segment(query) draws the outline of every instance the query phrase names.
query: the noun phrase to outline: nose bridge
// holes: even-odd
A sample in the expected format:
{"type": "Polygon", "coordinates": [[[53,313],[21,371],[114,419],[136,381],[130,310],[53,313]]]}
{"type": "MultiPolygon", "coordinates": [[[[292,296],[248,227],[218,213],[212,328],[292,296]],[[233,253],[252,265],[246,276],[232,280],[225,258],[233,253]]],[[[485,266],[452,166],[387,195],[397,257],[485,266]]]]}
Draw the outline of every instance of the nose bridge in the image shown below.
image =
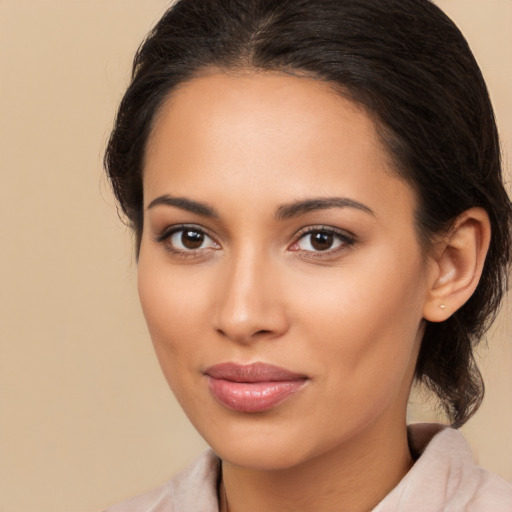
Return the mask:
{"type": "Polygon", "coordinates": [[[279,299],[277,275],[278,273],[272,258],[263,251],[253,246],[247,246],[233,251],[224,263],[225,267],[221,278],[219,298],[217,308],[216,329],[224,335],[238,341],[249,341],[257,335],[277,336],[286,329],[286,322],[283,305],[279,299]]]}

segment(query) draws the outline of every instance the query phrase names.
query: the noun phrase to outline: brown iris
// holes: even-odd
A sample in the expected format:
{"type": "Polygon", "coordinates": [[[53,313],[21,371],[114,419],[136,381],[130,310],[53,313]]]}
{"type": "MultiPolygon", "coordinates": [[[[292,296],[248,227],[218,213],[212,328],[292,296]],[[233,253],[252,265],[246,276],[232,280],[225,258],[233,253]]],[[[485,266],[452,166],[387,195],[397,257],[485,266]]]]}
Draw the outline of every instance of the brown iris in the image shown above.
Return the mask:
{"type": "Polygon", "coordinates": [[[311,246],[315,249],[319,251],[324,251],[329,249],[332,247],[334,240],[334,234],[322,231],[317,231],[312,233],[311,234],[311,246]]]}
{"type": "Polygon", "coordinates": [[[192,250],[200,248],[204,241],[205,234],[194,230],[184,230],[181,237],[181,241],[184,247],[192,250]]]}

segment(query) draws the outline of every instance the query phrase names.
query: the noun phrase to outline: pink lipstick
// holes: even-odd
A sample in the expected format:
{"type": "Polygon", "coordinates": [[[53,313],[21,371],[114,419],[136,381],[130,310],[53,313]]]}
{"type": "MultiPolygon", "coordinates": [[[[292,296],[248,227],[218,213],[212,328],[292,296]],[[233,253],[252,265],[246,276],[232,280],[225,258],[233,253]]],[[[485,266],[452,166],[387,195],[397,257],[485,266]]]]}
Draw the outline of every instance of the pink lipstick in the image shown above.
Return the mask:
{"type": "Polygon", "coordinates": [[[262,363],[256,363],[244,365],[229,362],[212,366],[205,371],[208,378],[209,389],[219,402],[230,409],[241,412],[262,412],[271,409],[301,389],[308,379],[305,375],[298,374],[276,366],[262,363]]]}

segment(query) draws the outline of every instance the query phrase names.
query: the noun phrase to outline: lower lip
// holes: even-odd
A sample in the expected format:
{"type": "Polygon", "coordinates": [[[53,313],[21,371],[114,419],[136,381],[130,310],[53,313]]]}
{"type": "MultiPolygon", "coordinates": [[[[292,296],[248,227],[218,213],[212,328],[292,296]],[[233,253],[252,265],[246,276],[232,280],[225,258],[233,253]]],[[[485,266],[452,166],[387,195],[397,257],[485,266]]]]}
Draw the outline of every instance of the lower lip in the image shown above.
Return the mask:
{"type": "Polygon", "coordinates": [[[302,388],[306,384],[306,379],[286,381],[256,382],[257,383],[236,382],[209,377],[208,378],[209,389],[217,400],[229,409],[241,412],[263,412],[271,409],[290,397],[302,388]]]}

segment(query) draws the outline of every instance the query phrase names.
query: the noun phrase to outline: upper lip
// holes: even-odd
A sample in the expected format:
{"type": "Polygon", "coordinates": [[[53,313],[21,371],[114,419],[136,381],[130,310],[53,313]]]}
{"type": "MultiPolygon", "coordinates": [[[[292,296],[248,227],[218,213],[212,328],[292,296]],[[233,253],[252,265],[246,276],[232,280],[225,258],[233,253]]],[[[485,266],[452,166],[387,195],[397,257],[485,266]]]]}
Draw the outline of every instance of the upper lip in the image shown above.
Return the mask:
{"type": "Polygon", "coordinates": [[[222,379],[230,381],[243,383],[272,382],[302,380],[307,378],[305,375],[296,373],[277,366],[259,362],[244,365],[232,362],[227,362],[211,366],[205,370],[205,374],[216,379],[222,379]]]}

